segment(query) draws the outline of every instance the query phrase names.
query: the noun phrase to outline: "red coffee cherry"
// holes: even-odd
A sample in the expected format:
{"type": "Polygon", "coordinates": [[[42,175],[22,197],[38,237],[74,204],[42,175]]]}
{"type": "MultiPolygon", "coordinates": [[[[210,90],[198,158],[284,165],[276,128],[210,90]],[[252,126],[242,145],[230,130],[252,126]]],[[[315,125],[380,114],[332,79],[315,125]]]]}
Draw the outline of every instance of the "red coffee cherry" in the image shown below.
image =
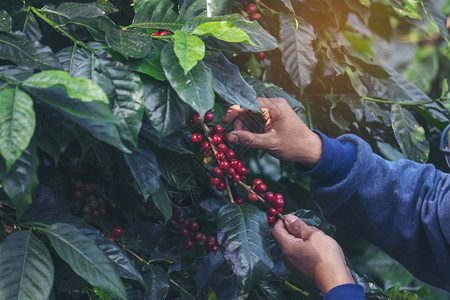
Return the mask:
{"type": "Polygon", "coordinates": [[[253,186],[256,186],[263,183],[262,179],[258,178],[257,178],[253,180],[253,186]]]}
{"type": "Polygon", "coordinates": [[[234,159],[235,155],[235,153],[232,149],[228,149],[230,150],[227,150],[226,155],[227,159],[230,160],[234,159]]]}
{"type": "Polygon", "coordinates": [[[188,236],[188,234],[189,234],[187,229],[184,227],[180,226],[178,229],[178,232],[180,236],[188,236]]]}
{"type": "Polygon", "coordinates": [[[104,217],[106,215],[107,211],[106,209],[102,207],[103,208],[99,208],[99,210],[98,208],[99,214],[100,217],[104,217]]]}
{"type": "Polygon", "coordinates": [[[213,170],[213,172],[215,176],[216,177],[220,177],[218,178],[222,177],[223,173],[222,169],[218,167],[215,167],[213,170]]]}
{"type": "Polygon", "coordinates": [[[216,134],[212,137],[212,142],[217,145],[222,143],[222,137],[220,135],[216,134]]]}
{"type": "Polygon", "coordinates": [[[276,198],[273,204],[276,208],[282,208],[284,205],[284,200],[280,198],[277,199],[276,198]]]}
{"type": "Polygon", "coordinates": [[[188,250],[192,250],[194,247],[194,245],[192,241],[190,240],[186,240],[184,245],[186,246],[184,247],[188,250]]]}
{"type": "Polygon", "coordinates": [[[225,159],[226,158],[224,153],[220,153],[220,152],[216,154],[216,160],[220,161],[225,159]]]}
{"type": "Polygon", "coordinates": [[[198,231],[199,227],[199,224],[195,221],[190,221],[189,224],[189,230],[192,232],[194,232],[198,231]]]}
{"type": "Polygon", "coordinates": [[[235,199],[234,200],[236,205],[242,205],[244,203],[244,199],[240,197],[239,197],[235,199]]]}
{"type": "Polygon", "coordinates": [[[206,241],[206,245],[210,248],[211,248],[216,244],[216,240],[215,237],[211,236],[209,236],[206,241]]]}
{"type": "Polygon", "coordinates": [[[219,182],[220,184],[220,178],[216,177],[210,177],[209,182],[210,180],[210,184],[216,186],[219,182]]]}
{"type": "Polygon", "coordinates": [[[204,120],[205,123],[208,123],[214,120],[214,114],[210,111],[209,111],[205,113],[204,120]]]}
{"type": "Polygon", "coordinates": [[[269,224],[274,224],[276,220],[275,216],[271,215],[267,215],[267,219],[269,224]]]}
{"type": "Polygon", "coordinates": [[[242,176],[245,176],[247,173],[247,169],[244,167],[240,167],[237,169],[237,173],[242,176]]]}
{"type": "Polygon", "coordinates": [[[107,237],[111,242],[116,243],[116,237],[113,235],[107,235],[107,237]]]}
{"type": "Polygon", "coordinates": [[[241,176],[238,174],[234,174],[233,173],[232,178],[234,182],[239,182],[241,180],[241,176]]]}
{"type": "Polygon", "coordinates": [[[235,174],[236,174],[236,170],[235,169],[230,167],[227,171],[230,176],[231,174],[231,176],[235,174]]]}
{"type": "Polygon", "coordinates": [[[217,245],[213,245],[215,246],[212,246],[210,250],[213,252],[217,251],[218,250],[218,246],[217,245]]]}
{"type": "Polygon", "coordinates": [[[273,216],[277,215],[278,212],[276,208],[272,207],[270,207],[268,211],[270,215],[274,215],[273,216]]]}
{"type": "Polygon", "coordinates": [[[257,52],[256,54],[256,58],[261,61],[265,59],[265,53],[263,52],[257,52]]]}
{"type": "Polygon", "coordinates": [[[192,121],[196,124],[201,124],[201,118],[199,114],[194,114],[192,117],[192,121]]]}
{"type": "Polygon", "coordinates": [[[269,203],[273,203],[275,200],[276,199],[274,194],[271,192],[266,192],[265,195],[265,200],[269,202],[269,203]]]}
{"type": "Polygon", "coordinates": [[[282,194],[278,193],[276,195],[275,193],[275,198],[278,199],[283,199],[284,201],[284,196],[282,194]]]}
{"type": "Polygon", "coordinates": [[[247,7],[247,12],[251,14],[256,12],[257,10],[257,6],[254,4],[249,4],[247,7]]]}
{"type": "Polygon", "coordinates": [[[91,216],[96,219],[98,219],[100,216],[100,214],[98,210],[92,210],[91,212],[91,216]]]}
{"type": "Polygon", "coordinates": [[[219,163],[219,167],[224,170],[228,169],[230,167],[230,163],[229,162],[225,160],[221,160],[219,163]]]}
{"type": "Polygon", "coordinates": [[[217,146],[218,147],[217,151],[222,153],[226,152],[228,148],[225,144],[222,143],[217,146]]]}
{"type": "Polygon", "coordinates": [[[214,126],[213,130],[215,134],[219,134],[223,133],[223,126],[221,124],[218,124],[214,125],[214,126]]]}
{"type": "Polygon", "coordinates": [[[117,226],[112,229],[112,234],[117,237],[121,236],[123,233],[123,228],[121,226],[117,226]]]}
{"type": "Polygon", "coordinates": [[[202,141],[202,135],[199,133],[194,133],[191,138],[194,143],[198,143],[202,141]]]}
{"type": "Polygon", "coordinates": [[[259,193],[263,193],[267,190],[267,186],[263,183],[259,184],[258,184],[255,189],[257,193],[258,192],[259,193]]]}
{"type": "Polygon", "coordinates": [[[239,168],[239,160],[235,159],[232,159],[230,163],[232,168],[236,169],[239,168]]]}
{"type": "Polygon", "coordinates": [[[162,31],[160,34],[160,36],[169,35],[167,34],[172,34],[172,32],[168,31],[162,31]]]}
{"type": "Polygon", "coordinates": [[[281,208],[277,208],[277,210],[280,214],[283,213],[283,207],[279,207],[281,208]]]}
{"type": "Polygon", "coordinates": [[[210,148],[210,143],[207,141],[203,141],[201,144],[200,148],[202,151],[209,150],[210,148]]]}
{"type": "Polygon", "coordinates": [[[258,199],[258,198],[257,194],[253,193],[251,193],[248,195],[248,199],[252,202],[256,202],[258,199]]]}
{"type": "Polygon", "coordinates": [[[75,190],[74,195],[73,194],[74,199],[79,201],[83,200],[84,196],[84,194],[82,190],[75,190]]]}
{"type": "Polygon", "coordinates": [[[216,189],[219,191],[224,191],[226,188],[226,186],[224,182],[220,182],[216,185],[216,189]]]}
{"type": "Polygon", "coordinates": [[[252,12],[251,19],[254,20],[259,21],[261,18],[261,14],[257,12],[253,13],[252,12]]]}

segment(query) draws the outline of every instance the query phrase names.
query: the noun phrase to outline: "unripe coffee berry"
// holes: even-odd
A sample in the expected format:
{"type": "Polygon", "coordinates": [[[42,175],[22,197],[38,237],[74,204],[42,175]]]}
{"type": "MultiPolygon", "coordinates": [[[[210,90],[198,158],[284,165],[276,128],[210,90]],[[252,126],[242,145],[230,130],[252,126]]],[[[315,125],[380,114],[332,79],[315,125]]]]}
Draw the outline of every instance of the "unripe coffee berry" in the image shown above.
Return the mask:
{"type": "Polygon", "coordinates": [[[248,199],[252,202],[256,202],[258,199],[258,198],[257,194],[253,193],[251,193],[248,195],[248,199]]]}

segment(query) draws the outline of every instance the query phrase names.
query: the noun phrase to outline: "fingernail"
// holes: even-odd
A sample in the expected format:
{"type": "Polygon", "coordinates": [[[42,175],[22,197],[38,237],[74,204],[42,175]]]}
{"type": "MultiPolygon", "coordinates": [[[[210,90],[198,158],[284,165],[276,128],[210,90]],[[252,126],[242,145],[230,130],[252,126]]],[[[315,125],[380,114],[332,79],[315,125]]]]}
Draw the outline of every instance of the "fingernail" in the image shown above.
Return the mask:
{"type": "Polygon", "coordinates": [[[227,137],[228,141],[229,141],[233,143],[238,143],[239,141],[239,136],[234,133],[230,132],[232,133],[229,133],[227,137]]]}
{"type": "Polygon", "coordinates": [[[295,222],[295,221],[299,219],[295,216],[291,214],[285,216],[285,221],[290,224],[291,223],[295,222]]]}

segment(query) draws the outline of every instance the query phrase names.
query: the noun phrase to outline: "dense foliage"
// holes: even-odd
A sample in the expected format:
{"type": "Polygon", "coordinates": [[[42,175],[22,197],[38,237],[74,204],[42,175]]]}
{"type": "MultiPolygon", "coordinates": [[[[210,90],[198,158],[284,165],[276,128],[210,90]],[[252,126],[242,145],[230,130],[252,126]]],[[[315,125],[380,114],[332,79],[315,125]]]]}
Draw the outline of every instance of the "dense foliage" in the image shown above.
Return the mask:
{"type": "MultiPolygon", "coordinates": [[[[191,138],[203,125],[193,126],[192,114],[203,116],[213,108],[215,119],[208,124],[216,125],[229,105],[234,104],[259,112],[257,97],[284,97],[307,124],[333,137],[348,132],[360,135],[379,153],[389,159],[404,157],[424,163],[428,160],[443,168],[436,151],[436,142],[450,115],[449,93],[445,75],[450,73],[446,18],[439,11],[450,14],[448,1],[438,8],[431,0],[272,0],[251,2],[227,0],[134,0],[98,1],[5,0],[0,3],[0,214],[4,230],[0,230],[0,299],[78,299],[84,297],[104,299],[239,299],[245,298],[290,299],[316,299],[321,294],[291,274],[284,265],[280,250],[272,239],[264,206],[257,203],[229,204],[229,193],[246,196],[247,191],[233,184],[225,195],[209,184],[208,162],[191,138]],[[395,57],[395,45],[401,48],[400,56],[395,57]]],[[[262,178],[269,189],[284,194],[284,213],[293,212],[332,235],[335,229],[312,212],[307,178],[298,178],[291,165],[255,151],[229,145],[248,170],[245,181],[262,178]]],[[[355,279],[363,285],[369,299],[414,299],[417,294],[392,288],[386,292],[367,276],[354,272],[355,279]]],[[[408,276],[401,284],[407,285],[415,280],[408,276]]],[[[423,296],[430,292],[421,288],[417,293],[423,296]]]]}

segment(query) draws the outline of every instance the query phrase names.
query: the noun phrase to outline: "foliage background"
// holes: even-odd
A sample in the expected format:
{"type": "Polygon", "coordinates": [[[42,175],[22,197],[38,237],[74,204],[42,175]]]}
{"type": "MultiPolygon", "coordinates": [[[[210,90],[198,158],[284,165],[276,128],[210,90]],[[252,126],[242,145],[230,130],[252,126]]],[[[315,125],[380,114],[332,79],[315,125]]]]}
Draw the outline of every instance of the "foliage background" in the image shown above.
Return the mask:
{"type": "MultiPolygon", "coordinates": [[[[55,299],[84,297],[106,299],[116,297],[132,299],[193,298],[207,299],[257,298],[280,299],[321,297],[318,292],[289,274],[283,265],[279,250],[270,237],[267,221],[260,208],[247,204],[241,208],[228,204],[226,197],[209,186],[201,155],[189,139],[193,131],[187,124],[191,108],[202,114],[213,107],[217,121],[231,103],[258,111],[257,97],[284,97],[308,125],[334,137],[347,132],[355,133],[369,142],[375,151],[388,159],[404,157],[420,162],[431,162],[440,169],[448,171],[437,147],[441,131],[449,121],[450,107],[446,77],[450,72],[446,18],[450,12],[449,1],[376,0],[270,0],[257,3],[263,19],[249,23],[245,1],[164,0],[108,1],[23,1],[7,0],[0,3],[0,214],[5,230],[0,232],[0,298],[10,299],[55,299]],[[181,207],[185,218],[198,221],[204,232],[213,236],[226,222],[225,211],[244,216],[235,220],[237,237],[230,240],[241,247],[236,257],[227,257],[228,265],[221,252],[209,253],[199,246],[193,251],[186,251],[171,219],[174,206],[181,207]],[[104,199],[107,211],[103,218],[94,218],[83,210],[89,197],[77,201],[74,196],[76,180],[94,184],[96,190],[90,194],[104,199]],[[117,225],[123,226],[126,232],[117,244],[104,237],[117,225]],[[258,225],[259,235],[247,238],[249,220],[258,225]],[[151,34],[163,30],[175,33],[159,37],[151,34]],[[257,60],[257,52],[265,52],[265,59],[257,60]],[[260,258],[251,258],[254,250],[260,258]]],[[[444,299],[448,294],[417,281],[394,261],[371,245],[338,229],[335,236],[342,245],[354,271],[370,276],[354,275],[365,287],[368,298],[385,299],[384,291],[396,284],[413,293],[391,289],[387,293],[393,300],[419,296],[425,299],[444,299]]],[[[272,190],[281,191],[287,200],[285,212],[295,211],[311,223],[333,232],[331,228],[310,211],[314,206],[308,196],[308,178],[298,178],[291,165],[255,151],[235,148],[250,171],[249,178],[261,177],[272,190]]],[[[219,243],[222,251],[227,250],[226,239],[219,243]]]]}

